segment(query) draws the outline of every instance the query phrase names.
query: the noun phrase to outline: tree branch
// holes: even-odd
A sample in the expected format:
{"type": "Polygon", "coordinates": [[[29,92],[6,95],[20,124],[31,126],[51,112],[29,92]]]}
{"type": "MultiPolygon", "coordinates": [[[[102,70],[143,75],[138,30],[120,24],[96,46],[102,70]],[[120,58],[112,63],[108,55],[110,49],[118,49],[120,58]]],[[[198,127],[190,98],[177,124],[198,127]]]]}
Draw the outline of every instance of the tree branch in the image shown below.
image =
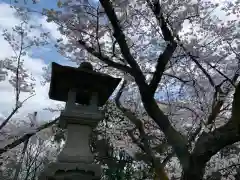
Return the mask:
{"type": "Polygon", "coordinates": [[[113,61],[107,56],[103,55],[102,53],[98,52],[94,49],[86,44],[84,41],[80,40],[78,40],[79,44],[86,50],[91,54],[98,58],[103,62],[110,66],[115,68],[121,70],[130,74],[132,74],[132,69],[128,66],[118,63],[117,63],[113,61]]]}
{"type": "Polygon", "coordinates": [[[160,4],[158,0],[154,0],[153,4],[152,2],[151,4],[150,0],[146,0],[149,7],[150,7],[154,14],[158,22],[160,27],[165,41],[167,42],[176,43],[174,39],[174,37],[163,15],[160,4]]]}
{"type": "Polygon", "coordinates": [[[109,0],[99,0],[105,10],[106,13],[113,27],[114,32],[114,36],[119,44],[122,54],[124,58],[131,67],[132,71],[132,75],[135,79],[136,84],[138,85],[142,100],[144,106],[148,114],[157,124],[166,136],[169,143],[173,148],[179,158],[180,161],[183,166],[188,166],[189,158],[189,154],[187,146],[187,142],[186,138],[177,131],[171,124],[168,118],[162,111],[159,107],[152,95],[151,91],[148,84],[146,83],[145,78],[139,66],[131,54],[125,39],[125,35],[121,29],[115,12],[109,0]]]}
{"type": "Polygon", "coordinates": [[[145,134],[142,122],[140,119],[136,118],[136,116],[129,110],[123,107],[120,102],[120,98],[123,92],[123,90],[126,84],[126,83],[125,79],[124,81],[116,96],[115,101],[115,102],[117,106],[122,112],[136,127],[137,128],[138,128],[141,135],[145,134]]]}
{"type": "MultiPolygon", "coordinates": [[[[240,115],[239,111],[240,107],[240,86],[239,84],[236,90],[234,97],[233,107],[232,116],[231,120],[225,125],[221,127],[216,129],[212,132],[208,133],[203,133],[198,140],[194,149],[194,150],[189,159],[189,161],[192,157],[197,158],[197,162],[200,164],[202,163],[206,163],[209,159],[221,149],[226,146],[234,143],[240,140],[240,131],[239,133],[240,125],[240,119],[239,121],[240,115]]],[[[208,79],[212,87],[215,88],[215,83],[210,75],[192,54],[186,50],[186,49],[181,42],[179,36],[175,36],[180,43],[181,48],[182,47],[185,52],[198,67],[208,79]]],[[[150,0],[146,0],[148,4],[153,11],[155,15],[159,22],[160,26],[163,25],[164,21],[162,21],[161,12],[161,8],[158,0],[156,0],[152,3],[151,4],[150,0]]],[[[168,37],[169,32],[165,31],[166,32],[163,31],[165,41],[168,37]]],[[[179,156],[178,152],[176,152],[178,157],[180,157],[179,156]]],[[[181,165],[183,165],[183,169],[185,169],[184,164],[181,165]]],[[[220,107],[222,106],[220,103],[220,107]]]]}
{"type": "Polygon", "coordinates": [[[193,154],[193,155],[204,163],[205,163],[214,155],[220,150],[225,147],[234,143],[240,141],[240,110],[239,112],[240,106],[240,83],[239,83],[234,94],[234,99],[232,105],[232,115],[229,121],[229,122],[222,126],[209,133],[203,133],[199,138],[194,149],[193,154]]]}
{"type": "Polygon", "coordinates": [[[35,132],[28,133],[19,138],[11,143],[2,148],[0,148],[0,156],[3,153],[8,151],[9,150],[14,148],[24,142],[32,136],[36,134],[38,132],[51,126],[56,123],[58,123],[56,122],[60,119],[58,118],[56,118],[56,119],[48,123],[44,124],[41,126],[37,128],[35,132]]]}
{"type": "MultiPolygon", "coordinates": [[[[185,84],[186,83],[193,81],[191,80],[186,80],[179,77],[175,75],[169,73],[165,73],[164,71],[163,76],[168,76],[168,77],[176,79],[185,84]]],[[[154,74],[154,72],[144,72],[144,74],[154,74]]]]}
{"type": "Polygon", "coordinates": [[[162,160],[162,165],[165,166],[166,166],[166,165],[169,161],[175,154],[175,152],[171,152],[168,154],[167,155],[163,161],[162,160]]]}
{"type": "Polygon", "coordinates": [[[168,63],[177,47],[177,44],[171,31],[169,27],[168,26],[167,22],[166,22],[160,7],[159,1],[154,1],[153,5],[149,0],[147,0],[147,2],[149,6],[152,10],[155,16],[159,23],[163,36],[163,37],[167,44],[167,46],[162,54],[159,55],[157,65],[156,65],[154,74],[149,86],[150,86],[151,92],[153,96],[155,92],[162,77],[164,71],[167,64],[168,63]]]}
{"type": "MultiPolygon", "coordinates": [[[[20,41],[20,42],[20,48],[18,56],[17,53],[13,46],[12,46],[10,42],[9,44],[11,45],[14,52],[16,56],[17,65],[16,70],[16,80],[15,87],[16,85],[15,89],[16,93],[15,102],[15,107],[8,117],[2,122],[0,126],[0,130],[7,124],[12,117],[18,110],[21,106],[23,102],[24,102],[30,98],[25,99],[21,104],[19,101],[20,93],[19,75],[20,72],[21,58],[23,51],[23,44],[24,44],[23,42],[24,38],[23,34],[24,34],[22,27],[23,23],[21,23],[20,41]]],[[[31,95],[30,97],[32,97],[31,95]]]]}
{"type": "Polygon", "coordinates": [[[0,126],[0,130],[7,124],[12,117],[18,110],[21,106],[22,108],[23,103],[27,101],[29,99],[35,95],[36,94],[34,94],[30,96],[17,105],[10,114],[2,123],[0,126]]]}
{"type": "Polygon", "coordinates": [[[224,89],[224,92],[221,87],[223,82],[225,82],[225,80],[217,86],[214,88],[216,89],[215,92],[212,105],[212,111],[208,118],[207,123],[207,125],[212,124],[215,120],[218,115],[221,111],[221,109],[227,96],[228,96],[231,91],[231,86],[235,87],[235,83],[236,83],[239,76],[240,75],[236,73],[232,78],[232,79],[227,78],[226,81],[229,82],[224,89]],[[220,98],[219,96],[224,96],[220,98]]]}
{"type": "Polygon", "coordinates": [[[163,73],[167,64],[171,58],[177,46],[177,44],[175,43],[173,44],[168,44],[166,48],[163,53],[159,56],[157,64],[155,68],[156,69],[153,75],[153,77],[149,85],[149,86],[151,90],[153,96],[163,75],[163,73]]]}
{"type": "Polygon", "coordinates": [[[97,17],[96,28],[96,39],[98,47],[98,52],[101,54],[99,55],[103,54],[101,52],[101,48],[99,40],[99,5],[97,8],[97,15],[96,19],[97,17]]]}
{"type": "Polygon", "coordinates": [[[204,62],[216,71],[227,80],[235,87],[235,83],[223,73],[214,66],[210,64],[212,63],[204,62]]]}
{"type": "Polygon", "coordinates": [[[19,54],[17,58],[17,62],[16,77],[16,86],[15,84],[16,95],[15,106],[17,107],[19,102],[20,90],[19,75],[20,66],[22,53],[23,49],[23,35],[24,33],[22,27],[23,24],[21,22],[21,26],[20,39],[20,47],[19,54]]]}
{"type": "Polygon", "coordinates": [[[215,88],[215,83],[213,79],[203,66],[199,63],[195,56],[193,55],[188,51],[187,50],[181,42],[181,40],[179,36],[176,37],[178,41],[180,44],[180,46],[184,51],[197,66],[203,73],[207,78],[208,79],[210,84],[211,84],[211,86],[215,88]]]}
{"type": "Polygon", "coordinates": [[[118,43],[122,54],[124,58],[131,67],[135,78],[138,78],[142,80],[143,81],[145,81],[145,78],[139,66],[131,54],[130,50],[125,39],[125,36],[120,26],[119,21],[117,17],[114,9],[110,1],[108,0],[100,0],[100,2],[104,9],[106,14],[112,25],[114,31],[113,35],[118,43]]]}
{"type": "MultiPolygon", "coordinates": [[[[160,0],[154,0],[152,4],[150,1],[151,0],[146,0],[148,5],[152,10],[155,16],[158,21],[162,31],[164,38],[165,41],[167,41],[171,42],[175,44],[175,43],[177,44],[171,31],[167,23],[164,18],[162,13],[161,8],[159,1],[160,0]]],[[[203,67],[195,58],[191,53],[189,53],[183,45],[181,42],[180,45],[186,53],[191,59],[200,69],[208,79],[210,83],[214,88],[215,86],[215,84],[212,78],[208,73],[203,67]]],[[[176,36],[177,39],[180,43],[181,41],[179,37],[180,36],[176,36]]]]}
{"type": "Polygon", "coordinates": [[[198,67],[203,73],[207,78],[209,81],[211,85],[211,86],[215,88],[215,84],[213,79],[210,75],[206,70],[198,61],[191,53],[187,51],[185,47],[182,45],[181,46],[190,58],[198,67]]]}
{"type": "Polygon", "coordinates": [[[129,110],[123,107],[120,102],[120,98],[121,96],[126,83],[126,81],[124,81],[120,89],[117,94],[115,101],[117,106],[122,112],[136,127],[139,130],[141,142],[139,140],[134,137],[133,132],[132,130],[129,130],[128,133],[132,140],[147,156],[153,167],[154,167],[156,176],[160,177],[160,179],[167,180],[169,179],[164,169],[164,167],[156,158],[151,148],[150,147],[149,141],[148,141],[146,133],[144,129],[144,126],[142,121],[136,117],[136,115],[129,110]]]}

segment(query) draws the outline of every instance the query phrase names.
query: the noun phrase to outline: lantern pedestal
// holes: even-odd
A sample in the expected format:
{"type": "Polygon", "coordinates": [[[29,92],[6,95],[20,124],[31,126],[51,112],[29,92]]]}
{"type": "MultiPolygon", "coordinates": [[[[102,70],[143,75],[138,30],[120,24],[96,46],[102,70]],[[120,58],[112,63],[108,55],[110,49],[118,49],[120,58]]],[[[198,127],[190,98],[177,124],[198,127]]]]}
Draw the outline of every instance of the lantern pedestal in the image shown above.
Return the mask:
{"type": "Polygon", "coordinates": [[[93,128],[97,125],[99,121],[103,119],[103,115],[101,111],[98,110],[97,106],[90,105],[90,106],[75,105],[70,108],[66,108],[70,106],[67,104],[64,112],[63,110],[60,117],[60,128],[67,128],[67,137],[65,145],[63,149],[58,156],[57,162],[50,164],[47,168],[41,175],[39,180],[77,180],[81,179],[86,180],[95,180],[100,179],[101,175],[101,167],[97,164],[93,164],[94,158],[91,152],[89,142],[89,137],[91,134],[93,128]]]}

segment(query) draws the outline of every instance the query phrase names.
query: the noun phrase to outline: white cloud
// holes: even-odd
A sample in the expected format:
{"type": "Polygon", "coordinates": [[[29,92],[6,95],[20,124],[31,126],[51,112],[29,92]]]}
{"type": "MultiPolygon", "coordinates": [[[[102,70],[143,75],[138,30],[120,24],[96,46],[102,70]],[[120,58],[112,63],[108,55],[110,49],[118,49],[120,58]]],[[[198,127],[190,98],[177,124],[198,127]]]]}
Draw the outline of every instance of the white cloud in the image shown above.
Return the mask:
{"type": "MultiPolygon", "coordinates": [[[[35,87],[36,95],[27,101],[15,116],[13,117],[23,119],[29,114],[27,113],[33,113],[34,111],[38,111],[39,118],[43,120],[50,120],[56,115],[49,112],[42,110],[45,108],[50,107],[54,108],[58,102],[50,100],[48,97],[49,83],[44,86],[41,85],[41,81],[44,80],[42,76],[44,72],[43,72],[42,68],[47,65],[42,59],[36,58],[32,58],[30,55],[31,52],[24,57],[24,66],[28,71],[35,79],[36,86],[35,87]]],[[[8,81],[9,77],[4,81],[0,81],[0,118],[2,119],[10,114],[15,104],[15,92],[13,87],[8,81]]],[[[19,19],[14,16],[14,9],[10,8],[8,4],[0,3],[0,31],[4,29],[11,29],[15,25],[20,23],[19,19]]],[[[0,32],[0,44],[1,49],[0,58],[1,60],[7,57],[10,57],[13,53],[11,48],[9,44],[5,41],[3,37],[0,32]]],[[[30,93],[20,93],[20,99],[22,100],[28,97],[30,93]]],[[[31,35],[38,34],[38,30],[37,30],[31,33],[33,34],[31,35]]],[[[42,21],[38,23],[47,24],[46,22],[42,21]]],[[[51,30],[52,25],[47,27],[51,30]]],[[[57,33],[53,30],[54,34],[57,33]]],[[[10,72],[9,76],[12,74],[10,72]]]]}
{"type": "MultiPolygon", "coordinates": [[[[0,56],[0,60],[1,60],[12,55],[12,53],[13,53],[11,48],[9,44],[5,41],[2,35],[0,35],[1,50],[0,56]]],[[[0,28],[0,31],[2,31],[2,28],[0,28]]]]}
{"type": "Polygon", "coordinates": [[[25,68],[30,71],[33,76],[37,76],[42,75],[43,71],[42,69],[46,66],[46,65],[42,59],[40,59],[34,58],[34,59],[28,56],[27,57],[23,59],[25,60],[24,62],[25,68]]]}
{"type": "Polygon", "coordinates": [[[0,3],[0,27],[9,28],[13,27],[11,26],[18,23],[20,21],[14,17],[14,9],[10,8],[10,6],[9,5],[4,3],[0,3]]]}
{"type": "MultiPolygon", "coordinates": [[[[40,59],[35,59],[28,57],[26,57],[24,63],[24,67],[28,69],[28,72],[32,74],[34,76],[36,85],[35,86],[35,93],[37,94],[24,103],[22,108],[20,108],[19,112],[13,117],[21,118],[21,119],[25,117],[28,113],[32,113],[35,111],[39,112],[40,117],[44,120],[48,120],[52,119],[53,114],[43,111],[44,108],[50,107],[54,108],[58,103],[58,102],[50,100],[48,97],[49,84],[42,86],[41,82],[43,79],[42,75],[43,73],[42,69],[46,64],[40,59]]],[[[0,108],[1,106],[0,112],[4,117],[8,116],[11,112],[14,106],[15,102],[15,93],[14,89],[10,83],[8,82],[8,78],[4,81],[0,82],[0,94],[1,98],[0,103],[0,108]]],[[[20,96],[20,100],[24,100],[31,95],[28,93],[21,93],[20,96]]],[[[1,41],[0,44],[1,46],[1,41]]]]}
{"type": "Polygon", "coordinates": [[[58,25],[56,23],[52,22],[47,22],[46,19],[48,18],[44,17],[41,17],[39,21],[42,25],[42,28],[48,32],[50,32],[50,34],[53,40],[55,40],[61,38],[62,38],[64,43],[67,42],[67,38],[62,35],[58,30],[58,25]]]}

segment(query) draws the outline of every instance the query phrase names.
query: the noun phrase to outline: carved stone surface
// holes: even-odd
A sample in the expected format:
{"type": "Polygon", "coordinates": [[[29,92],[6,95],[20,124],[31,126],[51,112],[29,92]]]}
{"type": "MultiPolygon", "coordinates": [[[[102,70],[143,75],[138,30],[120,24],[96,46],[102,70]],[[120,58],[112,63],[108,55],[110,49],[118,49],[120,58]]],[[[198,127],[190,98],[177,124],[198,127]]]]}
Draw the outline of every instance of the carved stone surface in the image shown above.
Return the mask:
{"type": "Polygon", "coordinates": [[[91,152],[89,145],[89,137],[91,133],[92,130],[90,126],[86,126],[77,124],[68,124],[67,129],[67,138],[66,143],[63,149],[59,155],[58,156],[58,160],[62,162],[81,162],[92,163],[94,158],[91,152]]]}
{"type": "Polygon", "coordinates": [[[67,136],[66,143],[63,149],[60,153],[57,158],[57,162],[49,165],[41,175],[39,180],[95,180],[100,179],[101,171],[100,165],[93,165],[94,157],[90,149],[89,138],[93,128],[103,119],[103,113],[96,108],[96,103],[88,106],[76,105],[73,97],[73,101],[67,105],[71,107],[61,112],[60,119],[60,127],[67,128],[67,136]]]}
{"type": "Polygon", "coordinates": [[[88,106],[76,105],[71,106],[71,109],[68,109],[64,111],[62,111],[60,118],[60,127],[65,128],[67,128],[67,138],[66,143],[62,151],[58,156],[58,160],[62,162],[81,162],[92,163],[93,161],[93,156],[90,149],[89,138],[91,134],[92,130],[99,122],[99,121],[103,119],[103,114],[102,112],[98,110],[97,105],[96,107],[97,104],[92,103],[92,104],[88,106]]]}
{"type": "Polygon", "coordinates": [[[64,111],[61,112],[60,121],[60,127],[62,128],[66,128],[67,126],[67,124],[72,124],[87,125],[93,128],[99,123],[99,121],[103,119],[104,117],[103,113],[98,108],[97,104],[98,100],[98,96],[95,94],[93,94],[89,105],[79,105],[75,103],[76,99],[76,91],[74,90],[70,90],[68,94],[68,100],[66,103],[66,105],[64,111]]]}
{"type": "Polygon", "coordinates": [[[48,166],[44,172],[40,174],[39,179],[40,180],[100,180],[101,174],[101,169],[100,165],[95,164],[77,163],[67,163],[55,162],[57,163],[52,163],[48,166]]]}
{"type": "Polygon", "coordinates": [[[77,105],[79,106],[74,106],[73,108],[67,111],[63,111],[61,112],[60,121],[60,127],[62,128],[66,128],[67,126],[67,124],[72,124],[87,125],[93,128],[95,128],[98,123],[102,120],[104,116],[102,112],[96,109],[88,107],[83,107],[85,106],[77,105]]]}

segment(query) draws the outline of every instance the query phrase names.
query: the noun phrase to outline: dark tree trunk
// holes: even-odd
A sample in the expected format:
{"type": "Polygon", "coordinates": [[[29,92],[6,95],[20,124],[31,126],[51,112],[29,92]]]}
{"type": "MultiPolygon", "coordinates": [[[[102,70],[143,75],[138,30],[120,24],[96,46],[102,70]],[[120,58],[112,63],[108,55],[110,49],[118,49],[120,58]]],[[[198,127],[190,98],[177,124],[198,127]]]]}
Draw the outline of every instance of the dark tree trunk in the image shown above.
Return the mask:
{"type": "Polygon", "coordinates": [[[192,160],[190,160],[188,168],[183,170],[183,171],[182,175],[181,180],[202,180],[204,175],[205,167],[206,163],[201,159],[197,158],[195,158],[191,156],[190,159],[192,160]]]}
{"type": "Polygon", "coordinates": [[[203,178],[203,173],[201,169],[200,170],[196,168],[190,168],[189,170],[185,171],[184,172],[181,178],[181,180],[202,180],[203,178]]]}

